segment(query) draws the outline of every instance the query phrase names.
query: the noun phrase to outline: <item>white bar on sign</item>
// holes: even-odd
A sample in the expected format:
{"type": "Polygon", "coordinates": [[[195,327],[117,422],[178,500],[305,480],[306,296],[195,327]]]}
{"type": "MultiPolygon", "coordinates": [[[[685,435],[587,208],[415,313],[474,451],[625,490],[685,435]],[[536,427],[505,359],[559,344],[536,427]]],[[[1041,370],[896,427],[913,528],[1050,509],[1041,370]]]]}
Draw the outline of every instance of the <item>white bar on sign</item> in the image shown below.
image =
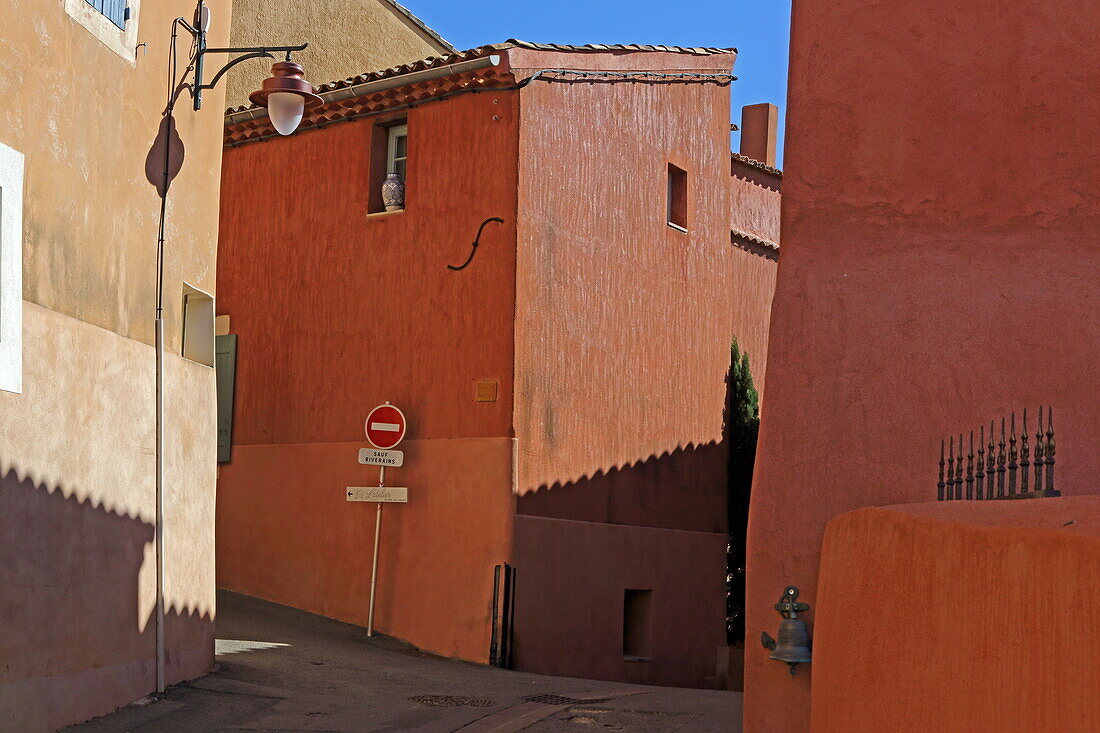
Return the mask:
{"type": "Polygon", "coordinates": [[[401,467],[403,464],[403,452],[396,450],[385,450],[364,448],[359,450],[358,455],[358,462],[363,465],[370,465],[396,467],[401,467]]]}
{"type": "Polygon", "coordinates": [[[346,487],[346,500],[350,502],[400,503],[407,503],[407,487],[379,487],[346,487]]]}
{"type": "Polygon", "coordinates": [[[371,430],[387,431],[398,432],[400,429],[400,425],[391,423],[371,422],[371,430]]]}

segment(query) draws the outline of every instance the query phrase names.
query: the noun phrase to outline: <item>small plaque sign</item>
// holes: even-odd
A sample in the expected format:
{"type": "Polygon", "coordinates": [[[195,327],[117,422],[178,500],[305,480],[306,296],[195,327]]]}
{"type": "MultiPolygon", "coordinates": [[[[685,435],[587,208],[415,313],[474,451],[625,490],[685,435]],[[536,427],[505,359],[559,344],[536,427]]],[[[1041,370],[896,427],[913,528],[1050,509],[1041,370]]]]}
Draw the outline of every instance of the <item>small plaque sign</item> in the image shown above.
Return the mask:
{"type": "Polygon", "coordinates": [[[403,452],[396,450],[384,450],[368,448],[359,449],[358,458],[358,462],[363,465],[370,465],[392,467],[401,467],[403,464],[403,452]]]}
{"type": "Polygon", "coordinates": [[[485,380],[477,382],[476,388],[476,402],[493,402],[497,401],[498,395],[498,384],[496,380],[485,380]]]}
{"type": "Polygon", "coordinates": [[[407,503],[407,487],[346,487],[346,499],[350,502],[402,503],[407,503]]]}

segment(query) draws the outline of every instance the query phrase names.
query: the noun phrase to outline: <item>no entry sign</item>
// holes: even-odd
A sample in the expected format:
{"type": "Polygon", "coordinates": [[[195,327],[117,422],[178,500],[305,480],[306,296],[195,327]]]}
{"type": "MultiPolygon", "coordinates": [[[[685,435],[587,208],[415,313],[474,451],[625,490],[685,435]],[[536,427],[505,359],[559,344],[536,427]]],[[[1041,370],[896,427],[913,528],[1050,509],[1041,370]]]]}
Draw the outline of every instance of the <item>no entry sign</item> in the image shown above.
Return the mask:
{"type": "Polygon", "coordinates": [[[368,441],[377,448],[386,450],[396,447],[402,440],[406,431],[406,420],[400,409],[388,403],[376,407],[370,411],[365,422],[365,431],[368,441]]]}

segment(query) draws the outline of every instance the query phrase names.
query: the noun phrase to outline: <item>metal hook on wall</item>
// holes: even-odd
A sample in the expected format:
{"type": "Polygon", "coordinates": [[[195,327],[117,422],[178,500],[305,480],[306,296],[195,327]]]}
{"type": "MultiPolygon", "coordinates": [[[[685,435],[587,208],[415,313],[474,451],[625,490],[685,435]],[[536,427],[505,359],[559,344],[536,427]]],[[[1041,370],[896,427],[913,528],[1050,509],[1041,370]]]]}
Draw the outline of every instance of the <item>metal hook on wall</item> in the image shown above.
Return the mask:
{"type": "Polygon", "coordinates": [[[468,258],[463,264],[459,266],[447,265],[448,269],[455,271],[460,271],[469,265],[476,253],[482,233],[487,224],[494,222],[502,224],[505,223],[503,219],[498,217],[491,217],[482,222],[478,230],[476,238],[472,244],[472,248],[468,258]]]}

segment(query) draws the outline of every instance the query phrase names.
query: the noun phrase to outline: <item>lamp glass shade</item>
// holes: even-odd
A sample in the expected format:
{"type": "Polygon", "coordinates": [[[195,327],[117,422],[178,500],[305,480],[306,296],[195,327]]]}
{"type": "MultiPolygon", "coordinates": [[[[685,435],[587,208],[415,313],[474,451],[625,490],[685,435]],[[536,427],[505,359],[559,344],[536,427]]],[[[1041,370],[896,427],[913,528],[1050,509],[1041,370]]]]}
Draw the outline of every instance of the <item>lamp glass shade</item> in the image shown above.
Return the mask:
{"type": "Polygon", "coordinates": [[[267,101],[268,111],[272,124],[278,133],[282,135],[290,135],[297,129],[303,117],[305,104],[305,98],[298,94],[286,92],[274,92],[269,95],[267,101]]]}

